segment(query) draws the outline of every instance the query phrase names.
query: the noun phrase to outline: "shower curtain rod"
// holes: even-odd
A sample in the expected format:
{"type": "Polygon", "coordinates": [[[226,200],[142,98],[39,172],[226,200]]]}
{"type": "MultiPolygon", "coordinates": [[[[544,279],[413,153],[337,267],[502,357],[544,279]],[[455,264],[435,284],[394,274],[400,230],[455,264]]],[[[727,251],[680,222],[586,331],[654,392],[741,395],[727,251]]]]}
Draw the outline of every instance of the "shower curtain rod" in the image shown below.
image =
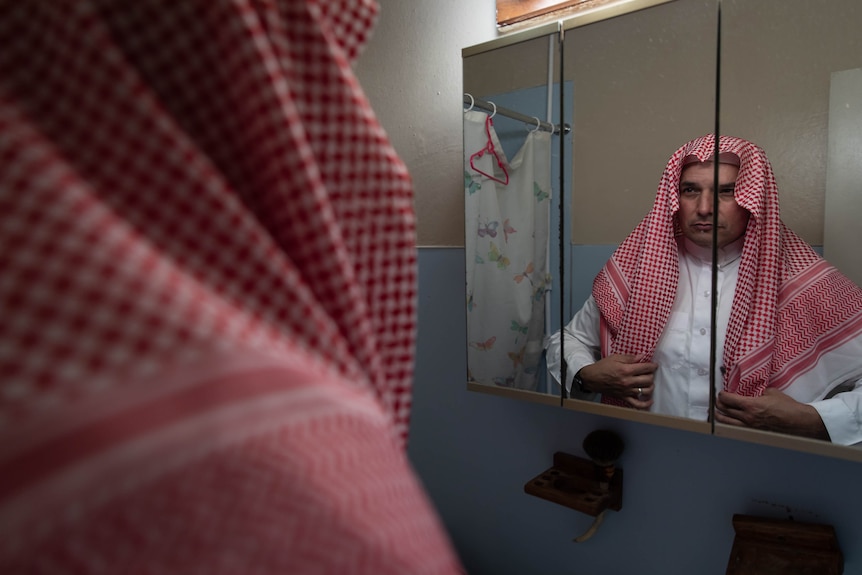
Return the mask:
{"type": "MultiPolygon", "coordinates": [[[[542,121],[535,117],[530,116],[495,105],[491,102],[475,98],[468,94],[464,94],[464,104],[493,113],[496,109],[496,113],[534,126],[538,125],[538,129],[550,132],[554,134],[559,134],[559,126],[550,123],[542,121]]],[[[568,126],[566,126],[566,132],[568,132],[568,126]]]]}

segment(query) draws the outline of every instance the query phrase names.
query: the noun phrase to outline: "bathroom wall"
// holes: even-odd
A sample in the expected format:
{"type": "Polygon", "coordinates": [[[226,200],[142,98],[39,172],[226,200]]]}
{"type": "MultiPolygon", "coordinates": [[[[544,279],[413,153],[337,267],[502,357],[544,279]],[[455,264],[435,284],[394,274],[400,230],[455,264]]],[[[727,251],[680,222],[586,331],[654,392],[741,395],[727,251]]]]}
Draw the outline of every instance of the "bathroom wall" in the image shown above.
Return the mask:
{"type": "Polygon", "coordinates": [[[854,463],[687,432],[586,415],[464,390],[463,249],[420,249],[420,305],[418,355],[409,454],[471,575],[600,574],[723,575],[733,542],[732,514],[740,513],[835,525],[845,560],[845,574],[862,573],[862,464],[854,463]],[[550,466],[554,451],[583,455],[581,443],[586,434],[597,428],[612,428],[624,438],[627,447],[620,464],[624,472],[623,509],[609,513],[595,537],[581,544],[571,540],[588,529],[592,518],[522,492],[525,482],[550,466]]]}
{"type": "Polygon", "coordinates": [[[464,246],[464,217],[462,155],[462,118],[460,112],[463,98],[461,48],[496,38],[495,0],[383,0],[375,34],[357,64],[356,71],[369,99],[400,155],[405,160],[414,180],[418,218],[418,245],[423,246],[464,246]]]}
{"type": "Polygon", "coordinates": [[[357,69],[360,81],[416,182],[419,229],[419,337],[409,455],[471,575],[567,573],[612,575],[634,573],[724,574],[733,538],[731,515],[739,512],[835,525],[845,557],[845,573],[862,573],[862,495],[862,465],[707,436],[593,416],[465,391],[462,159],[461,152],[461,48],[495,38],[494,0],[380,0],[383,12],[376,32],[357,69]],[[584,543],[571,542],[591,525],[590,517],[523,493],[523,484],[550,465],[555,450],[581,455],[582,437],[595,428],[612,428],[623,436],[628,446],[621,462],[625,475],[623,510],[609,513],[595,537],[584,543]]]}

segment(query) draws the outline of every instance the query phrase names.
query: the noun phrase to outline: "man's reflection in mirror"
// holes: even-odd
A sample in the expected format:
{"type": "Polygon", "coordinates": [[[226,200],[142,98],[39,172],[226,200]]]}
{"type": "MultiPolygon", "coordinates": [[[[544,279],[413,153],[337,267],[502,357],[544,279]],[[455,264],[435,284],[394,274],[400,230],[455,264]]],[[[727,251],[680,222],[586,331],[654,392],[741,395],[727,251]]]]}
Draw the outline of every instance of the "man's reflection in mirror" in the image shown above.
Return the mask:
{"type": "MultiPolygon", "coordinates": [[[[716,361],[716,422],[822,439],[846,445],[862,442],[862,291],[781,222],[778,191],[772,168],[763,150],[751,142],[723,135],[719,142],[718,171],[716,361]]],[[[711,261],[712,257],[715,138],[710,135],[686,143],[672,155],[662,176],[652,209],[618,248],[594,280],[592,294],[563,331],[571,396],[670,415],[705,420],[709,414],[710,329],[712,298],[711,261]]],[[[548,345],[548,369],[559,384],[561,332],[552,335],[548,345]]]]}

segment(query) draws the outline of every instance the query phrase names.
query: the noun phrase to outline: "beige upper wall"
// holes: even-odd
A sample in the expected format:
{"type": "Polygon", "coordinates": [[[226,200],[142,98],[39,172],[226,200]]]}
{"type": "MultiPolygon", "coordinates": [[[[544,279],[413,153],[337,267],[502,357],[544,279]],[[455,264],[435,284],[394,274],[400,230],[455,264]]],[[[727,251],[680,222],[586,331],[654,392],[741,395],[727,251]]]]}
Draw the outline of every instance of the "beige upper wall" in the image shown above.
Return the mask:
{"type": "Polygon", "coordinates": [[[356,65],[356,73],[374,109],[397,151],[408,167],[414,182],[419,246],[464,246],[464,224],[462,128],[462,48],[497,38],[495,18],[495,0],[378,0],[382,11],[373,37],[356,65]]]}
{"type": "Polygon", "coordinates": [[[721,121],[723,132],[752,140],[765,149],[774,167],[780,192],[782,219],[805,240],[816,245],[822,245],[827,167],[830,78],[833,72],[862,67],[862,3],[857,0],[724,0],[722,9],[723,33],[721,121]]]}
{"type": "Polygon", "coordinates": [[[546,85],[548,76],[549,52],[549,38],[540,37],[515,44],[505,46],[463,58],[463,84],[465,92],[479,98],[486,98],[491,95],[510,92],[522,89],[546,85]]]}
{"type": "MultiPolygon", "coordinates": [[[[707,0],[677,0],[671,3],[567,32],[567,77],[576,82],[574,164],[573,239],[579,243],[619,243],[649,208],[662,168],[669,155],[685,140],[713,131],[714,77],[714,2],[707,0]]],[[[828,119],[828,85],[830,72],[862,66],[862,34],[857,33],[862,3],[857,0],[723,0],[722,132],[751,139],[765,148],[775,167],[781,192],[783,219],[805,239],[814,244],[822,243],[828,119]],[[836,17],[824,18],[824,9],[835,10],[836,17]]],[[[437,0],[433,2],[381,0],[382,14],[374,35],[355,70],[379,118],[414,177],[420,246],[464,246],[461,103],[463,91],[461,49],[497,38],[494,0],[437,0]]],[[[542,70],[548,54],[534,45],[542,70]]]]}
{"type": "MultiPolygon", "coordinates": [[[[664,164],[674,150],[689,139],[715,130],[716,1],[712,0],[678,0],[671,3],[583,28],[567,36],[567,78],[575,82],[575,131],[573,149],[572,240],[578,244],[618,244],[650,208],[664,164]]],[[[862,66],[862,4],[856,0],[813,2],[809,0],[723,0],[722,5],[720,132],[745,138],[763,147],[773,164],[780,191],[782,219],[805,240],[814,245],[823,244],[828,134],[829,81],[832,73],[862,66]]]]}
{"type": "Polygon", "coordinates": [[[618,244],[627,236],[652,206],[661,174],[670,155],[684,142],[714,131],[717,13],[715,0],[679,0],[568,31],[565,40],[566,80],[574,83],[574,103],[572,162],[572,241],[577,244],[618,244]]]}

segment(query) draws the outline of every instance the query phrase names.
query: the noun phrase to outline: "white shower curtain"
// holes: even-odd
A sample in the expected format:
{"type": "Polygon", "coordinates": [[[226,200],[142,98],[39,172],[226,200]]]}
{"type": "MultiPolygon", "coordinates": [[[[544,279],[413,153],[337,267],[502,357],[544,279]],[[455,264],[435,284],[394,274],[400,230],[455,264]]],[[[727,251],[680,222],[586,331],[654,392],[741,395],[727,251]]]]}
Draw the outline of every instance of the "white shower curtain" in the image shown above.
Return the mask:
{"type": "MultiPolygon", "coordinates": [[[[471,155],[487,146],[486,113],[470,109],[464,114],[467,287],[468,378],[472,381],[535,391],[545,332],[545,301],[550,282],[547,266],[551,185],[551,133],[543,131],[525,132],[525,143],[513,158],[507,161],[494,128],[490,128],[491,141],[508,174],[508,185],[503,185],[471,168],[471,155]]],[[[473,164],[483,172],[505,179],[492,154],[486,153],[473,159],[473,164]]]]}

